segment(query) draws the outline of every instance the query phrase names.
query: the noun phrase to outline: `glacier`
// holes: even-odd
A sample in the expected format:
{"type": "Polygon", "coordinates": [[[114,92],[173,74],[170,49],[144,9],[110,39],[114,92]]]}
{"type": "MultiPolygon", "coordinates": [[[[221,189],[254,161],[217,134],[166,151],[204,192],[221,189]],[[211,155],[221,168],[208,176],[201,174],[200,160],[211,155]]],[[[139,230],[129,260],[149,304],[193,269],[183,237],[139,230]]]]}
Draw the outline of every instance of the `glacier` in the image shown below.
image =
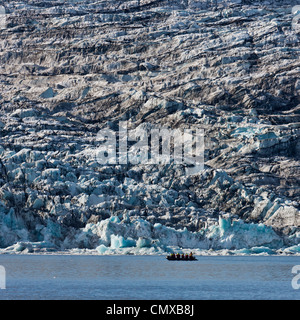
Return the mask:
{"type": "MultiPolygon", "coordinates": [[[[186,253],[191,251],[199,255],[220,255],[233,254],[237,255],[260,254],[300,254],[300,244],[283,248],[283,240],[274,231],[271,227],[262,224],[246,223],[242,219],[233,220],[226,215],[219,218],[216,224],[211,225],[197,232],[190,232],[185,228],[177,230],[171,227],[167,227],[159,223],[152,224],[140,218],[128,219],[128,215],[122,218],[114,216],[96,223],[88,223],[85,227],[78,230],[72,234],[68,234],[62,241],[60,226],[50,222],[40,230],[42,237],[41,241],[31,243],[28,239],[28,234],[23,226],[14,221],[15,236],[23,240],[0,250],[0,253],[39,253],[56,254],[60,253],[69,254],[97,254],[101,255],[112,254],[144,254],[148,255],[155,254],[165,254],[173,252],[186,253]],[[59,238],[59,245],[55,244],[59,238]]],[[[11,220],[2,221],[2,226],[0,234],[2,240],[8,231],[8,225],[13,224],[11,220]]]]}
{"type": "Polygon", "coordinates": [[[239,255],[300,254],[300,198],[299,161],[300,157],[299,14],[296,1],[245,1],[241,0],[215,1],[198,0],[192,1],[106,0],[67,1],[51,0],[44,2],[13,0],[5,3],[6,13],[5,25],[0,32],[0,253],[33,254],[161,254],[192,251],[200,255],[234,254],[239,255]],[[119,121],[125,121],[137,134],[148,128],[188,129],[199,128],[205,131],[205,169],[189,175],[186,166],[172,162],[166,165],[100,165],[96,156],[99,146],[97,135],[104,127],[116,132],[119,121]]]}

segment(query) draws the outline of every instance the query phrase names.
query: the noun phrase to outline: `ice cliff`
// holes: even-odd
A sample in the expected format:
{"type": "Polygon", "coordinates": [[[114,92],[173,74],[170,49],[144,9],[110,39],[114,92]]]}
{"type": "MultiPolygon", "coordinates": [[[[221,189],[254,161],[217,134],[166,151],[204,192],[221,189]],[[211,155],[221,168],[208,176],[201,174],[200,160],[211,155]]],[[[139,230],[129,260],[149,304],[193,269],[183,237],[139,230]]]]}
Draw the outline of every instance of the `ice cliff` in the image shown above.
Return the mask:
{"type": "Polygon", "coordinates": [[[149,1],[58,1],[7,1],[1,6],[5,8],[5,26],[0,29],[0,241],[1,252],[41,252],[79,250],[101,254],[122,253],[157,253],[192,249],[196,252],[232,252],[244,254],[259,253],[300,253],[299,175],[300,139],[300,106],[299,11],[295,10],[298,1],[149,1]],[[184,165],[100,165],[95,157],[98,131],[106,127],[115,130],[120,121],[127,121],[133,129],[147,124],[172,128],[202,128],[205,133],[205,170],[187,176],[184,165]]]}

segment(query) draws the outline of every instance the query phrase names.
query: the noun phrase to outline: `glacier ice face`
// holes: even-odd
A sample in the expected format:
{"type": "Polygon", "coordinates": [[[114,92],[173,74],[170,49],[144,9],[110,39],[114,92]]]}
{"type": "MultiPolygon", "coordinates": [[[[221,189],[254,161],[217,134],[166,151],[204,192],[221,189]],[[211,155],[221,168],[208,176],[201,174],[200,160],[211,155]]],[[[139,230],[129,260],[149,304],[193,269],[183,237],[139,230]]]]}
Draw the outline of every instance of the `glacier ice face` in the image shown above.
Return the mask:
{"type": "Polygon", "coordinates": [[[251,223],[246,223],[242,220],[232,221],[229,217],[228,219],[219,217],[219,224],[209,228],[208,237],[214,244],[214,246],[219,246],[219,248],[235,249],[250,248],[258,246],[266,246],[270,248],[277,248],[283,245],[282,239],[275,233],[273,229],[261,223],[257,224],[251,223]]]}
{"type": "Polygon", "coordinates": [[[136,247],[139,248],[147,248],[151,247],[151,240],[147,238],[139,237],[136,243],[136,247]]]}
{"type": "Polygon", "coordinates": [[[74,242],[75,248],[77,242],[82,241],[87,242],[93,240],[99,254],[105,254],[116,251],[120,253],[124,249],[126,253],[130,247],[135,254],[143,248],[146,253],[148,249],[166,252],[177,250],[188,250],[192,249],[201,250],[219,250],[223,249],[234,250],[240,250],[244,249],[248,252],[259,253],[263,252],[270,253],[282,245],[282,240],[271,228],[262,224],[246,224],[242,220],[232,221],[228,218],[220,218],[217,224],[209,227],[198,232],[190,232],[186,228],[178,230],[173,228],[164,226],[158,223],[151,225],[147,222],[141,219],[129,221],[109,218],[96,224],[89,224],[78,233],[74,242]],[[92,234],[96,236],[97,240],[91,237],[92,234]],[[261,247],[264,249],[252,249],[256,247],[261,247]]]}
{"type": "Polygon", "coordinates": [[[124,237],[120,235],[115,235],[113,234],[111,235],[110,246],[113,250],[114,249],[122,248],[133,247],[136,245],[136,241],[130,238],[126,239],[124,239],[124,237]]]}
{"type": "Polygon", "coordinates": [[[92,1],[64,1],[63,9],[56,0],[50,0],[47,5],[13,1],[6,4],[10,12],[9,23],[0,33],[1,68],[0,121],[1,136],[0,157],[0,248],[10,247],[15,252],[43,250],[37,244],[46,241],[58,250],[96,250],[108,254],[115,252],[161,252],[189,247],[195,250],[243,250],[262,253],[296,246],[300,243],[299,186],[299,77],[298,66],[299,36],[292,27],[293,15],[290,10],[296,1],[247,1],[186,1],[172,0],[172,8],[164,1],[140,1],[140,7],[133,1],[107,1],[96,4],[92,1]],[[98,131],[107,126],[114,131],[118,121],[127,121],[138,134],[146,127],[187,128],[196,127],[205,129],[206,151],[206,169],[188,177],[185,167],[171,163],[165,166],[100,166],[95,157],[98,131]],[[18,250],[10,246],[21,243],[18,250]],[[40,50],[30,50],[38,46],[40,50]]]}
{"type": "Polygon", "coordinates": [[[289,248],[284,248],[283,252],[287,254],[300,254],[300,245],[294,245],[296,246],[287,247],[289,248]]]}
{"type": "MultiPolygon", "coordinates": [[[[114,179],[105,180],[101,183],[93,178],[93,183],[83,177],[76,182],[64,181],[61,170],[44,170],[41,176],[48,184],[48,179],[56,180],[53,185],[60,192],[70,192],[70,196],[66,197],[62,204],[60,196],[49,197],[40,195],[36,192],[31,192],[27,198],[27,204],[32,211],[32,215],[16,215],[14,209],[7,207],[13,203],[22,203],[25,198],[25,192],[13,193],[6,189],[2,190],[3,198],[1,205],[1,246],[5,247],[20,241],[30,242],[45,241],[60,250],[78,248],[97,249],[99,253],[127,252],[131,250],[135,252],[168,252],[176,249],[217,250],[248,250],[256,254],[259,250],[250,250],[256,247],[266,247],[271,252],[284,246],[284,240],[276,234],[272,227],[274,219],[279,219],[283,213],[286,218],[289,213],[293,224],[298,212],[291,204],[279,198],[268,198],[266,193],[262,193],[257,198],[251,189],[247,189],[238,184],[222,170],[208,170],[187,179],[172,179],[167,183],[173,187],[169,189],[162,185],[158,190],[151,185],[139,183],[137,176],[133,179],[126,178],[124,186],[114,179]],[[187,193],[182,193],[182,185],[192,186],[196,179],[208,185],[208,190],[218,190],[220,197],[224,190],[231,189],[237,192],[238,196],[248,200],[255,199],[254,204],[253,217],[265,217],[266,223],[246,223],[237,216],[212,212],[200,209],[187,198],[187,193]],[[140,219],[141,211],[134,209],[119,210],[123,214],[109,217],[105,204],[109,201],[118,197],[128,200],[128,195],[140,202],[141,195],[160,205],[163,198],[169,205],[164,207],[159,215],[146,215],[140,219]],[[34,213],[44,208],[49,208],[51,216],[37,224],[34,231],[30,231],[26,228],[26,224],[33,223],[36,218],[34,213]],[[90,222],[83,216],[78,216],[86,222],[81,224],[76,216],[82,210],[92,210],[103,212],[103,216],[90,216],[90,222]],[[198,226],[195,231],[190,230],[183,224],[177,224],[177,228],[172,227],[175,221],[182,222],[182,217],[191,222],[191,226],[198,226]],[[181,200],[186,207],[174,209],[175,201],[181,200]],[[78,213],[70,214],[75,199],[78,213]],[[91,222],[94,218],[99,222],[91,222]]],[[[291,235],[288,239],[287,244],[299,244],[300,237],[291,235]]],[[[21,156],[31,157],[27,151],[19,153],[17,159],[21,156]]],[[[262,252],[269,252],[263,248],[262,252]]],[[[37,246],[33,251],[39,250],[37,246]]]]}

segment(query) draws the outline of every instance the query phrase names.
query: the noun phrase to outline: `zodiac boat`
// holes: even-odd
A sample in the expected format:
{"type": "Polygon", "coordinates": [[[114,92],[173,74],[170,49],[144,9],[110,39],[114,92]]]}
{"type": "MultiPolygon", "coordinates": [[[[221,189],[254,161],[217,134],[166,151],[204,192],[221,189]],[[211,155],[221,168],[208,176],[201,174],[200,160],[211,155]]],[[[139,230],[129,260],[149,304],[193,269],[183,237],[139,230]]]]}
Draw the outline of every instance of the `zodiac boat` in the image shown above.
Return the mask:
{"type": "Polygon", "coordinates": [[[165,258],[168,260],[173,261],[197,261],[197,258],[193,256],[186,256],[182,257],[181,255],[179,256],[175,255],[171,256],[173,255],[169,255],[165,258]]]}

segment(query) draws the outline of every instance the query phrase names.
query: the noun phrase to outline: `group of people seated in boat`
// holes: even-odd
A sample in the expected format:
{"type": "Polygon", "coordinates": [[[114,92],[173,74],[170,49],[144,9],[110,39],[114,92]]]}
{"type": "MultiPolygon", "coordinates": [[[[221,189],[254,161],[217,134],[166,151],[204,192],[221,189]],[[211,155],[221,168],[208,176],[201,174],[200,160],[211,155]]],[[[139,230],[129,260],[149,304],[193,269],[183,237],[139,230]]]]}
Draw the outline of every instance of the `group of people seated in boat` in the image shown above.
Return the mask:
{"type": "Polygon", "coordinates": [[[169,257],[170,259],[179,260],[190,260],[194,259],[193,253],[191,251],[189,255],[187,254],[181,254],[177,253],[175,256],[175,253],[172,253],[169,257]]]}

